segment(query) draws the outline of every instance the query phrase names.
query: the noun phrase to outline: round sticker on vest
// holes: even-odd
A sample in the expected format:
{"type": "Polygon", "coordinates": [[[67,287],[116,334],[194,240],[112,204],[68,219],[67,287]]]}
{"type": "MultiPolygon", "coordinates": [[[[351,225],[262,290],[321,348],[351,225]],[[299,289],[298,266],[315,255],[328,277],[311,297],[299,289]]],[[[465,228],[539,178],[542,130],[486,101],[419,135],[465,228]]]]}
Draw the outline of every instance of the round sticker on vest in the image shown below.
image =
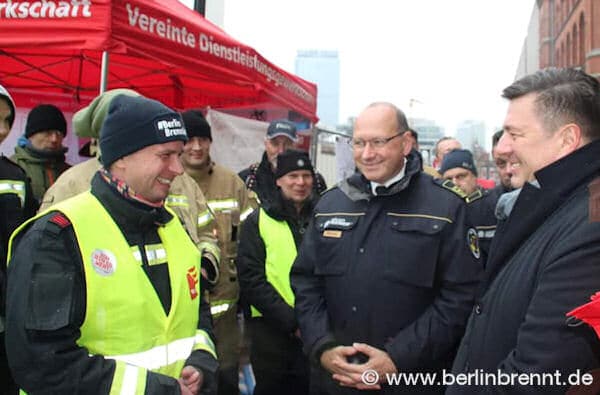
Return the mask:
{"type": "Polygon", "coordinates": [[[105,250],[101,250],[97,249],[92,253],[91,260],[92,265],[96,273],[102,276],[107,276],[111,275],[115,272],[117,264],[116,258],[112,252],[105,250]]]}

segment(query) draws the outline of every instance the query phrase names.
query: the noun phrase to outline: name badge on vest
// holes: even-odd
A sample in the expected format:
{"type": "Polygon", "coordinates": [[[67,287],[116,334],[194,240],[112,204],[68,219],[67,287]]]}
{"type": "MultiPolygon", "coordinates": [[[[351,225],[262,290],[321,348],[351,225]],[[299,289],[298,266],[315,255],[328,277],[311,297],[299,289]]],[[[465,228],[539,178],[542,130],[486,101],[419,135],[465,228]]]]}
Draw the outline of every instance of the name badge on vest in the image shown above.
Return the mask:
{"type": "Polygon", "coordinates": [[[115,256],[111,251],[97,249],[92,253],[91,260],[92,265],[95,272],[102,276],[110,276],[116,271],[117,261],[115,256]]]}
{"type": "Polygon", "coordinates": [[[325,237],[332,238],[341,238],[342,236],[342,231],[340,230],[325,230],[323,233],[324,238],[325,237]]]}

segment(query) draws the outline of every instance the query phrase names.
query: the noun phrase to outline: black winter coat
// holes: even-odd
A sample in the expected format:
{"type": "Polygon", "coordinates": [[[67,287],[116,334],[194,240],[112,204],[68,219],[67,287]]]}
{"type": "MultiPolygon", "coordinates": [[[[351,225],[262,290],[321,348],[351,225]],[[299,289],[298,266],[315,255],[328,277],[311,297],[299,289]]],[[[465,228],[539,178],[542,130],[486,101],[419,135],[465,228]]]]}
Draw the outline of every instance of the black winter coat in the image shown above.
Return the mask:
{"type": "MultiPolygon", "coordinates": [[[[453,373],[488,372],[511,374],[538,374],[559,375],[561,381],[567,381],[569,376],[579,371],[580,375],[589,370],[600,367],[600,343],[588,325],[571,326],[564,315],[574,308],[587,302],[592,294],[600,289],[600,186],[600,140],[589,144],[534,174],[541,187],[525,184],[508,218],[499,223],[492,244],[482,288],[484,293],[477,301],[453,366],[453,373]]],[[[489,385],[469,386],[454,386],[448,389],[447,394],[511,393],[516,394],[563,394],[569,386],[535,385],[506,387],[489,385]]]]}

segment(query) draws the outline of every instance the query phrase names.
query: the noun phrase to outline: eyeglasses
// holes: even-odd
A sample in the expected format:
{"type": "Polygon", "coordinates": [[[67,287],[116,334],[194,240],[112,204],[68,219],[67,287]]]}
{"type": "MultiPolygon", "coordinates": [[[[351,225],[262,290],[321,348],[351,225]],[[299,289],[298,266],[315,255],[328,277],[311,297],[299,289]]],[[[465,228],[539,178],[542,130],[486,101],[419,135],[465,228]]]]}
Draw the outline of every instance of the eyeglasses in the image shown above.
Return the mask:
{"type": "Polygon", "coordinates": [[[359,139],[351,139],[349,142],[352,148],[356,149],[361,150],[365,148],[367,144],[370,144],[373,149],[381,149],[389,142],[393,139],[399,136],[403,136],[403,133],[399,133],[391,137],[385,138],[381,137],[375,138],[369,140],[359,139]]]}

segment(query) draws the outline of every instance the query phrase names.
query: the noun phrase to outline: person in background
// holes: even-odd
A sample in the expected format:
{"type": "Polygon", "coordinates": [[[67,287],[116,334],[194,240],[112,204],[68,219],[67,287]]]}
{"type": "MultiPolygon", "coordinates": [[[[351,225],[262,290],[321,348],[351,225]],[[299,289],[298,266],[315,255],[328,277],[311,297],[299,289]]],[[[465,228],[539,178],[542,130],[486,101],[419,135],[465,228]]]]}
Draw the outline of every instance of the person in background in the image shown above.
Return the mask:
{"type": "Polygon", "coordinates": [[[495,233],[497,221],[495,214],[495,210],[497,199],[496,195],[492,194],[487,190],[480,187],[477,182],[477,169],[472,154],[469,150],[457,149],[449,152],[445,155],[440,168],[443,180],[449,180],[461,189],[464,194],[464,199],[468,206],[467,210],[470,224],[475,227],[478,236],[481,255],[481,261],[484,267],[489,251],[491,241],[495,233]]]}
{"type": "Polygon", "coordinates": [[[435,178],[440,178],[441,176],[437,170],[431,166],[427,165],[423,163],[422,155],[419,148],[418,137],[418,132],[411,128],[406,131],[408,132],[407,137],[412,147],[421,157],[421,161],[423,164],[423,171],[428,174],[435,178]]]}
{"type": "Polygon", "coordinates": [[[504,193],[512,191],[514,188],[511,184],[511,165],[509,159],[506,155],[499,151],[498,147],[498,143],[504,131],[500,130],[493,135],[492,142],[492,156],[499,176],[500,182],[491,192],[499,196],[504,193]]]}
{"type": "Polygon", "coordinates": [[[456,138],[448,136],[444,136],[437,141],[435,147],[435,156],[433,166],[437,171],[441,165],[444,156],[449,152],[456,149],[462,149],[462,145],[456,138]]]}
{"type": "Polygon", "coordinates": [[[64,160],[67,149],[62,143],[67,131],[67,125],[66,120],[61,110],[52,104],[40,104],[32,109],[27,116],[24,137],[19,140],[14,154],[11,158],[23,168],[31,181],[34,197],[39,204],[45,192],[65,170],[71,166],[64,160]]]}
{"type": "Polygon", "coordinates": [[[45,392],[52,393],[210,394],[215,393],[217,362],[211,331],[210,311],[200,288],[200,253],[173,212],[164,206],[172,180],[184,172],[179,157],[188,138],[180,115],[159,102],[141,97],[118,95],[111,100],[100,134],[103,167],[93,177],[90,190],[58,204],[28,222],[14,233],[11,240],[7,302],[7,350],[9,363],[18,385],[29,393],[45,392]]]}
{"type": "MultiPolygon", "coordinates": [[[[10,235],[22,222],[34,215],[37,206],[33,196],[30,183],[23,169],[4,155],[0,155],[0,382],[3,383],[0,394],[5,395],[16,395],[18,391],[10,373],[6,358],[4,335],[6,269],[7,253],[10,235]]],[[[15,119],[15,105],[8,91],[0,84],[0,144],[4,141],[9,134],[15,119]]]]}
{"type": "Polygon", "coordinates": [[[244,184],[236,173],[212,161],[210,155],[212,137],[211,128],[201,112],[194,110],[182,112],[182,116],[188,135],[188,141],[185,145],[181,159],[186,173],[191,176],[201,189],[214,216],[221,255],[219,280],[209,293],[217,351],[219,358],[219,395],[239,394],[239,363],[241,343],[241,334],[237,319],[239,292],[239,286],[235,264],[239,227],[252,211],[248,199],[248,193],[244,184]]]}
{"type": "MultiPolygon", "coordinates": [[[[270,122],[265,139],[265,150],[261,162],[253,164],[247,168],[239,172],[239,176],[245,183],[248,189],[253,192],[250,197],[255,207],[263,202],[277,200],[278,198],[278,193],[275,181],[275,175],[277,163],[277,156],[286,150],[292,148],[297,139],[297,134],[296,127],[292,122],[285,120],[277,120],[270,122]]],[[[327,187],[324,178],[319,173],[315,173],[316,175],[315,182],[313,187],[318,194],[322,193],[327,187]]]]}
{"type": "MultiPolygon", "coordinates": [[[[592,329],[585,325],[572,325],[566,319],[566,313],[587,301],[597,291],[600,274],[600,192],[600,84],[596,78],[576,69],[547,68],[521,78],[505,88],[502,95],[510,101],[498,146],[516,165],[512,170],[511,184],[521,180],[523,185],[510,206],[506,206],[492,242],[486,270],[476,302],[452,369],[452,374],[489,373],[512,376],[521,374],[558,377],[563,380],[573,374],[580,374],[600,367],[600,346],[592,329]]],[[[484,383],[478,386],[451,386],[446,394],[516,393],[523,394],[564,394],[568,387],[546,380],[544,385],[524,385],[519,380],[508,386],[495,386],[484,383]]]]}
{"type": "MultiPolygon", "coordinates": [[[[214,234],[215,230],[211,215],[202,192],[191,177],[184,173],[175,177],[171,183],[168,195],[164,203],[174,211],[192,239],[202,253],[202,269],[205,288],[213,286],[218,280],[220,253],[214,234]]],[[[98,148],[95,157],[76,165],[65,171],[45,193],[40,207],[39,212],[46,210],[53,205],[90,189],[93,176],[102,166],[100,159],[101,152],[98,148]]],[[[108,112],[109,105],[113,98],[119,95],[140,96],[137,92],[127,89],[113,89],[105,92],[98,96],[87,106],[75,113],[73,117],[73,125],[75,133],[80,137],[87,137],[97,140],[100,136],[100,130],[108,112]]]]}
{"type": "Polygon", "coordinates": [[[442,386],[386,386],[386,375],[399,372],[439,372],[450,366],[472,307],[474,293],[481,274],[476,230],[467,226],[466,205],[456,194],[421,171],[420,160],[407,139],[408,124],[404,113],[391,103],[379,102],[368,106],[356,119],[352,143],[357,172],[323,194],[315,209],[291,272],[291,283],[295,296],[295,310],[305,351],[315,366],[314,381],[318,394],[354,394],[356,390],[381,389],[384,394],[441,394],[442,386]],[[374,371],[379,379],[369,385],[363,381],[365,371],[374,371]]]}
{"type": "Polygon", "coordinates": [[[289,150],[277,156],[277,169],[275,175],[279,198],[263,205],[249,216],[241,230],[237,261],[243,304],[247,307],[248,323],[251,339],[250,357],[256,380],[254,395],[289,394],[305,395],[309,393],[309,373],[308,360],[303,354],[299,328],[294,313],[294,296],[290,286],[289,273],[309,222],[317,197],[313,190],[314,170],[307,154],[299,151],[289,150]]]}

